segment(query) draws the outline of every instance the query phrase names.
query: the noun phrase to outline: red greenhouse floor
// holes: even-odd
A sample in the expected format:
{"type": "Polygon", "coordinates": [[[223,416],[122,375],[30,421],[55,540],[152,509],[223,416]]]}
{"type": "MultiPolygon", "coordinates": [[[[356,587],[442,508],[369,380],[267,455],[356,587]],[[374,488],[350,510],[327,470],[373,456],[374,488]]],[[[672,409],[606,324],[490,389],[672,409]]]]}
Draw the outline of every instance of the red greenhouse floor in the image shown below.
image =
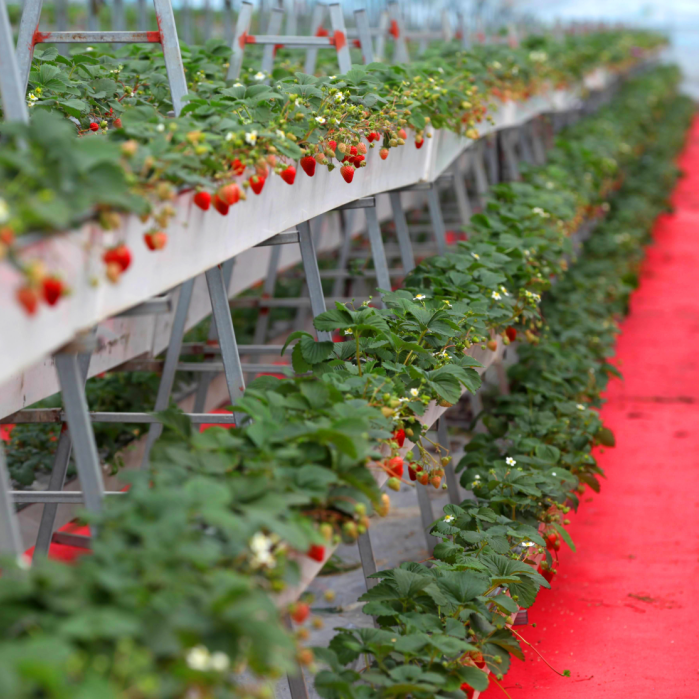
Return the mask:
{"type": "MultiPolygon", "coordinates": [[[[642,273],[642,284],[634,296],[617,345],[616,360],[625,377],[610,384],[602,417],[615,434],[618,446],[598,455],[606,476],[599,495],[589,492],[569,529],[579,552],[561,551],[559,573],[551,590],[543,590],[529,615],[536,628],[524,627],[521,633],[558,670],[570,669],[572,677],[557,677],[531,649],[525,647],[526,662],[515,660],[502,684],[512,699],[589,699],[625,697],[661,699],[694,699],[699,696],[699,632],[694,588],[699,575],[699,262],[699,118],[695,121],[679,163],[686,174],[672,195],[676,213],[662,216],[657,222],[642,273]]],[[[492,684],[482,699],[505,697],[501,690],[492,684]]]]}

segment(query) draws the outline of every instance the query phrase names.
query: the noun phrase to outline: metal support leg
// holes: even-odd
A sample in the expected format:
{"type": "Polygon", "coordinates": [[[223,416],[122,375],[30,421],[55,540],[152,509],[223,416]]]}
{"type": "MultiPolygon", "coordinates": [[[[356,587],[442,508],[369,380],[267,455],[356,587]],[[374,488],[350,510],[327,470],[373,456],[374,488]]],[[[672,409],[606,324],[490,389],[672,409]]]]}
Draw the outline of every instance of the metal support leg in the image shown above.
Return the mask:
{"type": "MultiPolygon", "coordinates": [[[[451,504],[459,504],[462,500],[460,493],[459,486],[455,471],[453,462],[450,462],[445,468],[445,473],[447,485],[449,500],[451,504]]],[[[451,452],[446,419],[443,415],[438,421],[437,429],[438,435],[438,442],[446,451],[448,455],[451,452]]]]}
{"type": "MultiPolygon", "coordinates": [[[[311,309],[314,317],[322,313],[326,310],[321,278],[319,272],[315,248],[310,228],[309,222],[305,221],[297,226],[299,234],[299,242],[302,260],[311,302],[311,309]]],[[[318,331],[317,336],[319,341],[328,341],[332,339],[330,333],[326,331],[318,331]]]]}
{"type": "Polygon", "coordinates": [[[422,526],[425,534],[426,546],[431,555],[438,540],[430,534],[429,530],[435,519],[433,514],[431,501],[429,497],[427,486],[418,485],[416,486],[422,526]]]}
{"type": "Polygon", "coordinates": [[[507,168],[509,181],[516,181],[520,179],[517,157],[514,148],[514,139],[518,136],[516,128],[511,130],[501,133],[501,141],[505,162],[507,168]]]}
{"type": "Polygon", "coordinates": [[[378,579],[368,577],[378,572],[375,560],[369,530],[358,537],[358,546],[362,567],[367,589],[370,589],[378,583],[378,579]]]}
{"type": "Polygon", "coordinates": [[[391,284],[382,236],[377,214],[375,207],[365,209],[367,229],[371,246],[373,260],[376,273],[377,283],[378,289],[382,289],[389,292],[391,291],[391,284]]]}
{"type": "Polygon", "coordinates": [[[84,378],[78,363],[78,354],[62,353],[55,355],[55,364],[65,409],[66,418],[74,451],[77,470],[83,492],[86,509],[98,513],[102,508],[102,502],[104,494],[104,486],[98,453],[85,395],[84,378]]]}
{"type": "Polygon", "coordinates": [[[439,193],[435,184],[428,191],[428,204],[430,216],[436,242],[438,254],[442,255],[446,254],[446,232],[439,197],[439,193]]]}
{"type": "Polygon", "coordinates": [[[484,162],[484,154],[485,142],[482,140],[475,145],[475,150],[473,158],[473,166],[479,205],[481,208],[485,207],[488,188],[488,182],[484,162]]]}
{"type": "Polygon", "coordinates": [[[400,252],[403,271],[407,274],[415,268],[415,261],[410,236],[406,219],[401,200],[400,192],[389,192],[389,194],[400,252]]]}
{"type": "MultiPolygon", "coordinates": [[[[272,298],[274,295],[278,274],[279,263],[281,255],[282,247],[278,245],[271,246],[271,252],[267,269],[267,274],[264,280],[262,298],[272,298]]],[[[261,307],[259,311],[254,334],[254,339],[253,344],[265,344],[267,340],[270,318],[271,309],[267,307],[261,307]]]]}
{"type": "MultiPolygon", "coordinates": [[[[56,451],[48,487],[48,491],[63,491],[72,449],[72,443],[68,425],[63,423],[56,451]]],[[[58,506],[58,503],[46,503],[43,509],[36,542],[34,555],[44,555],[48,553],[53,534],[58,506]]],[[[84,387],[88,372],[91,354],[87,353],[78,355],[78,364],[82,386],[84,387]]]]}
{"type": "MultiPolygon", "coordinates": [[[[466,226],[470,221],[472,214],[471,206],[465,184],[464,173],[459,166],[458,158],[454,167],[454,181],[453,181],[459,215],[462,225],[466,226]]],[[[470,158],[470,153],[465,156],[470,158]]]]}
{"type": "Polygon", "coordinates": [[[212,311],[216,326],[227,385],[231,402],[233,405],[243,394],[245,390],[244,378],[232,321],[226,288],[223,277],[221,266],[216,266],[206,272],[206,279],[212,306],[212,311]]]}
{"type": "Polygon", "coordinates": [[[518,130],[519,134],[519,144],[523,162],[530,164],[534,164],[535,160],[531,144],[532,123],[528,122],[520,127],[518,130]]]}
{"type": "MultiPolygon", "coordinates": [[[[170,341],[167,351],[154,408],[155,412],[165,410],[168,406],[175,378],[177,363],[178,365],[194,283],[194,278],[187,281],[180,286],[179,296],[171,333],[170,341]]],[[[146,468],[149,462],[150,453],[154,444],[162,433],[162,424],[155,423],[150,426],[146,441],[141,467],[146,468]]]]}
{"type": "Polygon", "coordinates": [[[499,182],[498,144],[497,134],[486,137],[486,142],[485,153],[487,164],[489,184],[493,185],[499,182]]]}
{"type": "Polygon", "coordinates": [[[14,504],[10,495],[10,479],[7,471],[3,447],[0,443],[0,555],[12,555],[19,556],[22,552],[22,545],[18,523],[14,504]]]}
{"type": "MultiPolygon", "coordinates": [[[[195,397],[193,413],[201,413],[205,412],[209,386],[214,375],[209,372],[202,372],[199,378],[195,397]]],[[[223,263],[222,270],[224,285],[227,293],[230,283],[235,257],[223,263]]],[[[218,334],[216,320],[212,313],[207,341],[214,342],[218,341],[218,334]]]]}
{"type": "MultiPolygon", "coordinates": [[[[341,239],[341,245],[338,256],[338,263],[337,270],[346,271],[348,263],[351,244],[351,235],[350,228],[346,223],[343,211],[337,211],[338,222],[341,239]]],[[[343,291],[346,279],[339,274],[334,281],[333,286],[333,296],[340,297],[344,295],[343,291]]]]}
{"type": "Polygon", "coordinates": [[[28,122],[28,115],[26,101],[26,77],[20,74],[13,43],[13,34],[4,0],[0,0],[0,97],[6,121],[13,121],[28,122]]]}
{"type": "Polygon", "coordinates": [[[302,668],[299,666],[297,675],[287,675],[291,697],[293,699],[308,699],[308,692],[302,668]]]}
{"type": "Polygon", "coordinates": [[[536,119],[531,123],[530,130],[532,141],[532,146],[535,162],[538,165],[543,165],[546,160],[546,153],[544,143],[542,139],[542,124],[540,120],[536,119]]]}

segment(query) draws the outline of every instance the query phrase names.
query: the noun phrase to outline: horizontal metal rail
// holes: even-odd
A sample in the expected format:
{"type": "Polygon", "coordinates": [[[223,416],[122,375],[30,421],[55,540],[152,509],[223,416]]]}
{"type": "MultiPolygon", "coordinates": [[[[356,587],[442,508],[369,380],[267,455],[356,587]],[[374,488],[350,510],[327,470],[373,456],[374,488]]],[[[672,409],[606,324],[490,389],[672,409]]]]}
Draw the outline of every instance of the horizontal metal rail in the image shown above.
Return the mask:
{"type": "MultiPolygon", "coordinates": [[[[27,409],[19,411],[0,419],[0,424],[26,424],[49,423],[62,423],[66,421],[66,414],[62,409],[58,408],[50,409],[27,409]]],[[[141,424],[154,424],[160,422],[156,416],[150,413],[128,412],[96,412],[88,412],[91,422],[110,423],[141,424]]],[[[195,424],[209,423],[213,421],[228,424],[235,424],[234,414],[186,413],[185,415],[195,424]]],[[[198,364],[192,362],[191,366],[212,366],[203,363],[198,364]]],[[[218,371],[223,372],[222,362],[218,371]]],[[[188,363],[186,370],[191,370],[188,363]]]]}
{"type": "Polygon", "coordinates": [[[33,38],[35,44],[40,43],[162,43],[161,31],[97,31],[93,32],[77,31],[56,31],[42,32],[36,31],[33,38]]]}
{"type": "MultiPolygon", "coordinates": [[[[82,504],[84,501],[84,495],[82,491],[42,491],[24,490],[22,491],[10,491],[10,495],[14,503],[45,503],[68,504],[82,504]]],[[[127,491],[105,491],[104,496],[125,495],[127,491]]]]}

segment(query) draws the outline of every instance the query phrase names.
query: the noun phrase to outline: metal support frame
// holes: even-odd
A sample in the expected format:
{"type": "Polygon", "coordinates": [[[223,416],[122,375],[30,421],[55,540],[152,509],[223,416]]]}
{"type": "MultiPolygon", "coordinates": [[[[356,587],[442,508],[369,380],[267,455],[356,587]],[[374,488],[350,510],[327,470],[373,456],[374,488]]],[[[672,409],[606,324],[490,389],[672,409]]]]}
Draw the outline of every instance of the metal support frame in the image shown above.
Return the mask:
{"type": "MultiPolygon", "coordinates": [[[[213,374],[204,372],[199,378],[196,391],[193,409],[195,413],[203,413],[206,408],[206,403],[208,392],[213,374]]],[[[233,258],[223,263],[222,268],[222,275],[227,299],[228,295],[227,292],[230,284],[235,258],[233,258]]],[[[207,339],[207,344],[209,343],[218,345],[218,334],[216,320],[212,313],[207,339]]]]}
{"type": "Polygon", "coordinates": [[[439,196],[439,192],[435,183],[428,191],[428,205],[436,243],[438,254],[442,255],[446,254],[446,232],[439,196]]]}
{"type": "Polygon", "coordinates": [[[367,15],[366,10],[362,9],[354,12],[356,27],[364,64],[367,65],[374,62],[374,53],[371,36],[371,32],[367,15]]]}
{"type": "Polygon", "coordinates": [[[400,253],[403,269],[406,274],[413,270],[416,266],[406,218],[402,205],[400,191],[391,191],[389,195],[400,253]]]}
{"type": "MultiPolygon", "coordinates": [[[[48,486],[48,491],[62,491],[64,486],[72,449],[72,441],[68,425],[63,422],[56,450],[48,486]]],[[[38,531],[35,547],[35,555],[44,555],[48,553],[54,529],[56,516],[58,507],[56,503],[47,503],[43,509],[38,531]]],[[[90,353],[78,354],[78,366],[81,383],[83,389],[87,378],[90,360],[90,353]]]]}
{"type": "MultiPolygon", "coordinates": [[[[332,48],[336,50],[340,72],[345,73],[351,69],[351,61],[341,4],[337,3],[328,5],[333,36],[312,36],[282,35],[272,32],[266,35],[249,35],[253,12],[253,4],[245,0],[241,5],[232,45],[232,52],[227,77],[230,81],[239,77],[243,62],[246,44],[263,44],[268,68],[267,72],[271,72],[273,55],[274,46],[309,49],[332,48]]],[[[274,9],[270,21],[270,29],[279,31],[284,10],[274,9]]]]}
{"type": "Polygon", "coordinates": [[[472,161],[470,152],[467,151],[462,155],[466,162],[465,166],[462,170],[461,163],[462,158],[457,158],[454,164],[454,191],[456,198],[460,221],[464,226],[468,224],[472,215],[472,210],[464,178],[468,169],[470,168],[472,161]]]}
{"type": "Polygon", "coordinates": [[[0,94],[5,120],[12,121],[28,122],[28,113],[25,95],[26,91],[23,87],[20,77],[18,65],[13,47],[13,38],[12,29],[4,0],[0,0],[0,94]]]}
{"type": "MultiPolygon", "coordinates": [[[[153,0],[158,24],[158,30],[130,32],[124,31],[110,31],[106,32],[94,31],[68,31],[38,32],[43,0],[26,0],[19,28],[17,47],[17,58],[20,80],[26,92],[35,45],[41,43],[161,43],[171,92],[174,114],[179,114],[184,105],[183,99],[188,91],[171,0],[153,0]]],[[[116,11],[115,26],[123,26],[123,14],[121,21],[116,11]]]]}
{"type": "Polygon", "coordinates": [[[10,495],[10,481],[6,466],[4,451],[2,444],[0,442],[0,555],[10,555],[19,556],[22,552],[22,545],[18,523],[14,505],[10,495]]]}
{"type": "Polygon", "coordinates": [[[398,2],[388,2],[388,13],[390,21],[390,26],[389,33],[394,37],[394,48],[393,59],[394,63],[408,63],[410,59],[407,46],[406,35],[403,19],[398,2]]]}
{"type": "Polygon", "coordinates": [[[77,353],[60,353],[55,355],[55,364],[65,409],[67,423],[73,448],[77,471],[84,495],[84,502],[87,509],[93,512],[101,511],[104,492],[104,483],[94,434],[88,412],[83,375],[79,366],[77,353]]]}

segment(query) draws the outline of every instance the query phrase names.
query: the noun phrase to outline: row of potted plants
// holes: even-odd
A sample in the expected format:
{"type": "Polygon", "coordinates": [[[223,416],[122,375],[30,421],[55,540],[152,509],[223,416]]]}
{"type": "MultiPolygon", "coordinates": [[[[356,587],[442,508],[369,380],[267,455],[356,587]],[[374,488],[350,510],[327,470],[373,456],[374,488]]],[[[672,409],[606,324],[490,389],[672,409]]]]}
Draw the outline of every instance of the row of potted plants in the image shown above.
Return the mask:
{"type": "MultiPolygon", "coordinates": [[[[315,318],[316,329],[338,331],[344,342],[320,342],[298,332],[292,356],[297,378],[282,380],[264,376],[251,384],[236,409],[251,417],[242,427],[195,432],[184,416],[172,410],[161,415],[169,429],[154,455],[151,472],[126,475],[130,493],[111,500],[104,514],[90,519],[97,532],[91,553],[71,568],[49,561],[8,564],[0,581],[0,687],[8,696],[271,697],[269,681],[315,657],[284,630],[272,596],[298,580],[297,552],[321,560],[337,540],[352,541],[369,526],[368,514],[387,512],[389,498],[379,490],[373,471],[394,479],[438,484],[445,463],[420,452],[407,462],[398,454],[404,440],[417,441],[423,430],[418,419],[430,404],[450,405],[480,385],[473,349],[491,351],[498,332],[505,343],[524,336],[533,348],[520,350],[530,371],[553,350],[538,306],[554,275],[564,277],[570,235],[586,216],[607,212],[606,200],[660,133],[667,162],[690,109],[676,94],[677,71],[665,67],[629,84],[608,108],[569,131],[551,152],[550,164],[526,172],[523,182],[497,186],[485,211],[474,217],[469,239],[458,250],[422,263],[399,291],[385,294],[386,309],[337,307],[315,318]]],[[[517,606],[529,606],[551,571],[526,565],[524,551],[566,537],[559,516],[582,483],[592,483],[598,470],[590,453],[594,441],[610,440],[594,410],[600,398],[588,370],[598,358],[582,343],[580,354],[568,344],[559,354],[581,372],[573,375],[561,365],[561,396],[547,409],[552,389],[544,371],[485,419],[492,435],[478,463],[478,440],[463,463],[465,483],[485,482],[478,503],[449,508],[434,528],[443,539],[436,552],[443,564],[430,569],[414,564],[381,575],[384,579],[366,598],[383,629],[365,632],[372,668],[360,678],[341,668],[362,644],[343,633],[323,657],[333,665],[316,683],[330,696],[461,696],[482,687],[488,678],[476,666],[482,662],[502,674],[518,644],[505,622],[517,606]],[[538,405],[533,412],[522,395],[538,405]]],[[[309,610],[301,602],[289,611],[303,623],[309,610]]]]}
{"type": "MultiPolygon", "coordinates": [[[[665,42],[660,35],[626,30],[568,37],[561,43],[542,37],[529,37],[521,47],[477,46],[467,52],[453,44],[434,49],[416,64],[357,66],[345,75],[329,75],[323,62],[317,76],[303,75],[293,52],[268,76],[250,67],[240,81],[232,84],[224,78],[231,50],[219,41],[184,49],[183,55],[190,93],[181,116],[169,119],[170,97],[164,64],[152,47],[130,45],[112,53],[96,49],[63,57],[53,48],[36,50],[28,94],[32,124],[3,124],[4,141],[0,150],[0,254],[23,271],[26,283],[16,290],[18,301],[32,315],[42,301],[53,307],[70,289],[59,268],[49,269],[14,252],[23,233],[67,230],[94,216],[105,230],[119,230],[121,213],[132,212],[149,222],[143,245],[155,252],[167,246],[167,225],[176,214],[172,203],[178,189],[196,188],[195,205],[224,214],[248,196],[261,194],[267,179],[275,174],[291,186],[298,177],[314,177],[317,168],[339,169],[344,180],[351,183],[356,170],[366,165],[367,148],[378,148],[382,159],[389,158],[390,150],[411,142],[420,149],[434,129],[446,129],[475,139],[492,99],[519,100],[559,88],[579,85],[584,73],[600,67],[623,72],[665,42]]],[[[128,270],[134,252],[118,242],[104,254],[104,275],[114,283],[128,270]]]]}

